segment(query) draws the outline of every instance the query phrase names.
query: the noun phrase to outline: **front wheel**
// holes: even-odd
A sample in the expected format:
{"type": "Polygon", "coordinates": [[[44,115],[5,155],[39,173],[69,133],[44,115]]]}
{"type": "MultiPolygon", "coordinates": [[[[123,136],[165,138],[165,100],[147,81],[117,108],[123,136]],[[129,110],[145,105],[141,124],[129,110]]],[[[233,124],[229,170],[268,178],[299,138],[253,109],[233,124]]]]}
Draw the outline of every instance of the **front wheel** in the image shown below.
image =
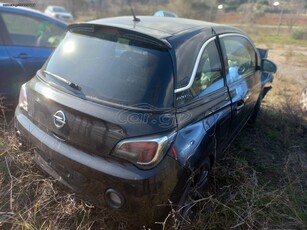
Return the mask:
{"type": "Polygon", "coordinates": [[[260,110],[263,97],[263,89],[260,94],[256,104],[254,108],[253,112],[250,118],[250,122],[255,122],[258,116],[260,110]]]}

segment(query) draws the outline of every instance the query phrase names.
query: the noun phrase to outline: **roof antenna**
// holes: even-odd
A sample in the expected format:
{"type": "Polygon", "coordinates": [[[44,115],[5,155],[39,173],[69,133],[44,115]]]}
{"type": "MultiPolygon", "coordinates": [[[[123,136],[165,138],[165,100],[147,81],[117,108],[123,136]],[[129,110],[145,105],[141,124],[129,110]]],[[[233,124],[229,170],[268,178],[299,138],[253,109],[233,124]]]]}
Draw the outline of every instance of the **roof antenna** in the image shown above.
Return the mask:
{"type": "Polygon", "coordinates": [[[130,5],[131,12],[133,16],[133,21],[136,22],[140,22],[141,20],[140,19],[136,17],[135,13],[132,7],[130,5]]]}

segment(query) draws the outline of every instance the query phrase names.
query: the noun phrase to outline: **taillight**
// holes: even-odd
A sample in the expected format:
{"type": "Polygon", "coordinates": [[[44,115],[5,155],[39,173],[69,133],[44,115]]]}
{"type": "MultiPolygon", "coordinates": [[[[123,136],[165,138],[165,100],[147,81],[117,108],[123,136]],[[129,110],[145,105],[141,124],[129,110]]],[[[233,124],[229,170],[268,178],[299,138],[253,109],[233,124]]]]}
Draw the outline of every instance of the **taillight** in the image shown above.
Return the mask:
{"type": "Polygon", "coordinates": [[[124,140],[117,144],[117,145],[112,153],[112,155],[125,159],[129,161],[142,168],[149,168],[154,166],[158,164],[165,155],[170,147],[170,146],[174,139],[175,135],[173,132],[171,135],[158,138],[148,138],[134,139],[124,140]]]}
{"type": "Polygon", "coordinates": [[[129,143],[124,143],[118,146],[117,150],[116,148],[117,153],[123,157],[126,155],[131,159],[137,163],[144,164],[142,163],[147,163],[151,162],[154,158],[156,154],[158,147],[158,143],[152,142],[127,142],[129,143]]]}
{"type": "Polygon", "coordinates": [[[27,111],[28,111],[28,104],[26,90],[26,84],[23,84],[20,91],[19,100],[19,107],[24,110],[27,111]]]}

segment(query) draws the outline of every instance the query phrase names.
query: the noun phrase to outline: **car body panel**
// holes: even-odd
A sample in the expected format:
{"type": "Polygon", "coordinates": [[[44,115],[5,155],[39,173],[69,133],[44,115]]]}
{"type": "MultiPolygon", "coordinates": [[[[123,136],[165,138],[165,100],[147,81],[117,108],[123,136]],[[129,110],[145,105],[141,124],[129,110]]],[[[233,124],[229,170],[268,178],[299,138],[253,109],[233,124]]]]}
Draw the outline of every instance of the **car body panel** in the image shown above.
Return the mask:
{"type": "Polygon", "coordinates": [[[178,129],[180,130],[177,137],[178,141],[176,140],[174,145],[176,149],[184,150],[180,156],[180,161],[182,165],[190,164],[190,166],[197,167],[197,163],[201,162],[196,159],[203,159],[211,155],[215,156],[216,152],[220,152],[220,150],[224,149],[229,140],[227,140],[231,121],[231,103],[227,87],[224,87],[218,91],[197,100],[189,105],[177,110],[178,129]],[[215,144],[218,149],[206,146],[206,142],[215,144]],[[188,162],[191,156],[195,158],[194,162],[188,162]],[[197,154],[203,154],[202,158],[197,154]],[[210,137],[210,141],[206,140],[210,137]]]}
{"type": "Polygon", "coordinates": [[[19,89],[22,84],[30,79],[35,76],[36,72],[43,64],[51,54],[54,48],[36,47],[14,46],[6,46],[7,54],[10,60],[12,67],[6,66],[6,70],[10,70],[8,74],[6,79],[10,81],[5,84],[10,88],[7,88],[9,94],[14,95],[18,95],[19,89]]]}
{"type": "MultiPolygon", "coordinates": [[[[15,7],[8,7],[0,6],[0,30],[3,41],[0,45],[1,54],[0,63],[0,79],[1,85],[0,94],[6,96],[9,101],[14,101],[17,99],[20,87],[22,84],[34,76],[37,70],[42,66],[54,49],[54,47],[49,47],[38,45],[34,46],[30,45],[16,45],[12,44],[12,37],[9,36],[7,28],[1,15],[3,14],[12,15],[17,15],[32,18],[36,20],[43,20],[52,23],[65,30],[67,25],[64,23],[46,16],[39,12],[31,9],[25,9],[22,7],[17,8],[15,7]]],[[[19,37],[15,36],[14,41],[17,39],[22,43],[26,40],[25,37],[19,37]]]]}
{"type": "Polygon", "coordinates": [[[2,78],[5,78],[5,80],[2,80],[0,86],[0,91],[2,96],[6,97],[12,93],[13,92],[15,92],[18,96],[19,88],[20,90],[20,85],[16,84],[17,82],[15,78],[19,79],[23,79],[24,83],[26,81],[23,77],[23,71],[19,65],[10,58],[6,47],[0,45],[0,66],[1,74],[2,78]],[[10,77],[13,71],[13,77],[10,77]]]}
{"type": "Polygon", "coordinates": [[[231,128],[232,132],[232,136],[236,136],[238,133],[244,126],[252,113],[262,89],[261,84],[261,75],[258,71],[256,74],[253,74],[230,85],[229,89],[232,102],[232,126],[231,128]]]}

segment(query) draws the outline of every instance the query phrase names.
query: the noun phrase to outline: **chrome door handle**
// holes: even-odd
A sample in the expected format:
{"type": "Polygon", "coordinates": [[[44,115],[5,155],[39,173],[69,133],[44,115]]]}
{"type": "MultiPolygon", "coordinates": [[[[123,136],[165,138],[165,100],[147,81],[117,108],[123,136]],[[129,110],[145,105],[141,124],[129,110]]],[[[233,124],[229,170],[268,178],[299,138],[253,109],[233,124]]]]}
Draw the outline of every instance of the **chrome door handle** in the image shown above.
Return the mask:
{"type": "Polygon", "coordinates": [[[245,105],[243,101],[241,101],[237,102],[237,104],[236,111],[240,111],[244,106],[245,105]]]}
{"type": "Polygon", "coordinates": [[[21,53],[19,54],[13,58],[23,59],[27,59],[32,58],[32,56],[25,53],[21,53]]]}

